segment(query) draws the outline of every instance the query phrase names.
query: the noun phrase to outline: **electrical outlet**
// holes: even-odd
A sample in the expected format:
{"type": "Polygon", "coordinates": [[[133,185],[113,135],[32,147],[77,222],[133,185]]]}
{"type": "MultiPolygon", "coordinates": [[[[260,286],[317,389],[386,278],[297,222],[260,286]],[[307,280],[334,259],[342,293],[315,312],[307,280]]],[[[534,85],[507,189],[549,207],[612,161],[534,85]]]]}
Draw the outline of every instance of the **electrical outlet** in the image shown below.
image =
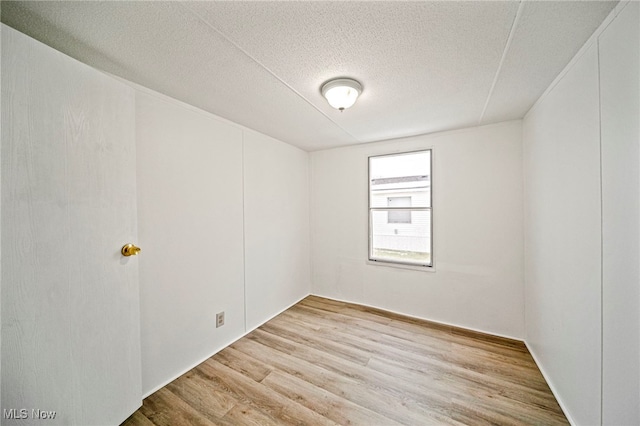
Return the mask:
{"type": "Polygon", "coordinates": [[[224,325],[225,319],[225,313],[223,312],[219,312],[221,313],[216,314],[216,328],[218,328],[224,325]]]}

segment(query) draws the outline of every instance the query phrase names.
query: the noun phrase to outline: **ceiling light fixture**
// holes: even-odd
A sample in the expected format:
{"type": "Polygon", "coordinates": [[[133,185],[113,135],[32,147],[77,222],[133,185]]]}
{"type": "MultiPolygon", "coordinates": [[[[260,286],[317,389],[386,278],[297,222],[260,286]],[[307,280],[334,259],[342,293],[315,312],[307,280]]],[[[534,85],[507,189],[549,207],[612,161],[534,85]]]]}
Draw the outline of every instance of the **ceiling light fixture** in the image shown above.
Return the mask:
{"type": "Polygon", "coordinates": [[[337,79],[331,80],[322,85],[321,92],[331,106],[341,111],[352,106],[358,97],[362,92],[362,86],[358,81],[348,78],[341,78],[337,79]]]}

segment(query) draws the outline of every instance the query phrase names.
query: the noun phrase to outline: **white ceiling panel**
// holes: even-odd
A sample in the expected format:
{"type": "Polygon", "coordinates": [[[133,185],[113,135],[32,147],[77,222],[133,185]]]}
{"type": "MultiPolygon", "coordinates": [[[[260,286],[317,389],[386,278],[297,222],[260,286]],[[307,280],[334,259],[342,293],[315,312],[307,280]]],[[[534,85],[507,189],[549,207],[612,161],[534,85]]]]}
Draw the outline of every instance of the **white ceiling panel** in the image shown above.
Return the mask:
{"type": "Polygon", "coordinates": [[[585,42],[615,6],[616,2],[596,1],[534,2],[530,1],[524,3],[514,34],[513,39],[482,122],[489,123],[519,118],[528,111],[585,42]]]}
{"type": "Polygon", "coordinates": [[[516,2],[296,2],[256,3],[238,2],[190,2],[189,6],[201,17],[312,103],[358,139],[364,142],[417,134],[477,124],[514,18],[518,6],[516,2]],[[327,80],[341,76],[353,77],[363,83],[364,91],[355,108],[341,113],[331,108],[320,95],[320,85],[327,80]]]}
{"type": "Polygon", "coordinates": [[[90,65],[122,77],[307,150],[313,150],[433,132],[522,117],[610,11],[617,2],[493,1],[354,2],[348,1],[316,2],[224,1],[220,2],[40,1],[2,1],[2,22],[90,65]],[[330,108],[320,94],[320,87],[327,79],[346,76],[358,79],[365,89],[355,106],[342,113],[330,108]]]}

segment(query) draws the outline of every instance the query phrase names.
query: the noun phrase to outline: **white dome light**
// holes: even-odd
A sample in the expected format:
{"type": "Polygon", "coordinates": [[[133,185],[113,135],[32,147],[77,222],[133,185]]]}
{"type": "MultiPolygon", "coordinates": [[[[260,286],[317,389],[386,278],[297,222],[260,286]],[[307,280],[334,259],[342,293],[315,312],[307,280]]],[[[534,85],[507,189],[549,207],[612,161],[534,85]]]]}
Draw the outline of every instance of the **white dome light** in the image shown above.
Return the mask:
{"type": "Polygon", "coordinates": [[[327,81],[321,88],[321,92],[331,106],[341,111],[352,106],[362,91],[362,85],[353,79],[343,78],[327,81]]]}

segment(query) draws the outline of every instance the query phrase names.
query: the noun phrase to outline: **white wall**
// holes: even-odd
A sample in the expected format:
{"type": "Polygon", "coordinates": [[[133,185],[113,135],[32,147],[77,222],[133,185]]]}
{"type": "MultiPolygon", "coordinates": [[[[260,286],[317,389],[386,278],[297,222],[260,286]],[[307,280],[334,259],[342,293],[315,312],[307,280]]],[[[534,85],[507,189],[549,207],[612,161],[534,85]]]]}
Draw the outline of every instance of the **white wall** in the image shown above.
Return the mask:
{"type": "Polygon", "coordinates": [[[601,288],[601,264],[598,97],[597,52],[594,45],[535,110],[531,111],[524,122],[525,213],[526,341],[557,394],[562,396],[563,409],[578,424],[596,424],[600,422],[601,326],[600,322],[601,288]]]}
{"type": "Polygon", "coordinates": [[[514,121],[498,124],[400,140],[311,152],[312,293],[324,296],[368,305],[427,319],[511,337],[522,338],[524,329],[523,306],[523,263],[521,121],[514,121]],[[367,264],[368,219],[367,202],[367,156],[422,149],[433,147],[433,208],[435,273],[367,264]]]}
{"type": "Polygon", "coordinates": [[[624,10],[599,37],[601,126],[603,241],[603,405],[603,424],[610,425],[640,424],[640,303],[639,203],[640,101],[640,4],[635,2],[628,5],[624,10]]]}
{"type": "Polygon", "coordinates": [[[143,393],[149,392],[228,344],[244,333],[243,199],[242,190],[242,133],[240,129],[172,101],[137,91],[136,99],[139,244],[142,249],[140,257],[141,325],[143,393]],[[225,310],[225,326],[215,328],[215,314],[225,310]]]}
{"type": "Polygon", "coordinates": [[[571,422],[580,424],[639,424],[638,407],[640,400],[638,381],[639,340],[638,249],[638,114],[638,74],[638,3],[621,4],[523,120],[525,192],[525,260],[526,342],[571,422]],[[623,9],[617,20],[612,18],[623,9]]]}
{"type": "Polygon", "coordinates": [[[310,275],[309,186],[308,153],[256,132],[244,131],[244,188],[246,287],[246,301],[247,331],[255,328],[310,293],[310,275]]]}
{"type": "Polygon", "coordinates": [[[136,100],[139,234],[141,247],[140,264],[143,393],[147,395],[205,359],[309,293],[308,238],[308,156],[305,152],[166,97],[139,88],[136,100]],[[215,313],[225,311],[225,326],[215,328],[215,313]]]}

